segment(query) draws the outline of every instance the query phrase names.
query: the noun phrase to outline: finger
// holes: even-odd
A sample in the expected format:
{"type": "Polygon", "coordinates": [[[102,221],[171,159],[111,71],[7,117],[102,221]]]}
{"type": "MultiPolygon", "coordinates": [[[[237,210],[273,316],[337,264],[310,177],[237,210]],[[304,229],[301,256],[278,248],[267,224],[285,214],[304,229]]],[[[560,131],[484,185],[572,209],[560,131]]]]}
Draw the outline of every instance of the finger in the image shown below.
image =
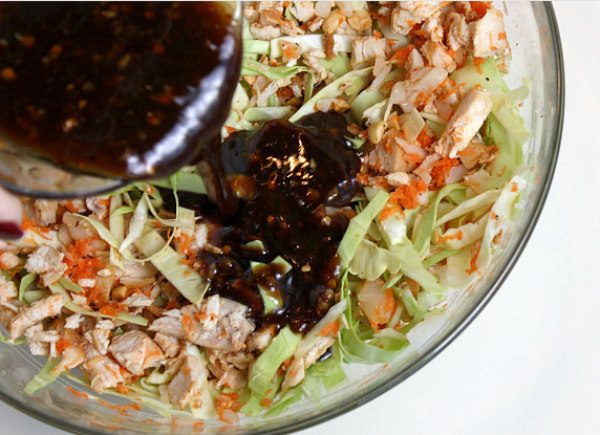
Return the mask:
{"type": "Polygon", "coordinates": [[[16,197],[8,193],[4,189],[0,188],[0,239],[19,239],[23,234],[20,225],[22,221],[22,209],[20,200],[16,197]]]}

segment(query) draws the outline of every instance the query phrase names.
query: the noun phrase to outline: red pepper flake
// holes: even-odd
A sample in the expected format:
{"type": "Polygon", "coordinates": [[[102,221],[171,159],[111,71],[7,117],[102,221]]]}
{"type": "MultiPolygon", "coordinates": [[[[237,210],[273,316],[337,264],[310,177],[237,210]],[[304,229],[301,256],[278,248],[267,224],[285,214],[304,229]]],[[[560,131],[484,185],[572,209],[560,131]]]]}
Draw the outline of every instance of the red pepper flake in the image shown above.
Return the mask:
{"type": "Polygon", "coordinates": [[[87,393],[80,391],[79,391],[74,388],[70,386],[67,386],[66,389],[68,391],[75,396],[84,399],[89,399],[89,397],[87,393]]]}

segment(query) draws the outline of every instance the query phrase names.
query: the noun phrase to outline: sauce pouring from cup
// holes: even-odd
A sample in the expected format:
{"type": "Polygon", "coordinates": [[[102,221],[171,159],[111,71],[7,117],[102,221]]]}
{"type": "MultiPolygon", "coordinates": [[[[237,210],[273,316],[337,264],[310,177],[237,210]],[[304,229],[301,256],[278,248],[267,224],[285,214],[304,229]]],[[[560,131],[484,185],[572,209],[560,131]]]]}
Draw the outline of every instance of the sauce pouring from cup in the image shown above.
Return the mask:
{"type": "MultiPolygon", "coordinates": [[[[239,24],[228,2],[111,3],[78,2],[74,3],[0,3],[0,149],[7,148],[16,153],[40,158],[67,172],[123,181],[128,181],[166,176],[194,160],[204,145],[216,138],[229,112],[230,103],[238,78],[241,59],[239,24]]],[[[17,185],[28,182],[25,178],[12,177],[17,185]]]]}

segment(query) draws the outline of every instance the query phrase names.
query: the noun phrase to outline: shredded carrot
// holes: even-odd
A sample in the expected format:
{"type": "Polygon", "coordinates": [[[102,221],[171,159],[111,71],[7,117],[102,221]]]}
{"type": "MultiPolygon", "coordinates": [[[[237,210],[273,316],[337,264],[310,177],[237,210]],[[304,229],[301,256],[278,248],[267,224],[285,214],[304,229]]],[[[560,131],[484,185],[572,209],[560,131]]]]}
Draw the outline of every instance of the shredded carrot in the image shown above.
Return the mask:
{"type": "Polygon", "coordinates": [[[408,185],[399,186],[395,191],[390,194],[390,198],[395,201],[401,205],[403,209],[414,209],[418,204],[418,197],[421,193],[426,191],[427,187],[423,181],[419,179],[420,180],[414,180],[408,185]]]}
{"type": "Polygon", "coordinates": [[[71,341],[67,339],[63,338],[56,342],[56,351],[60,354],[62,355],[66,349],[72,345],[71,341]]]}
{"type": "Polygon", "coordinates": [[[438,188],[442,187],[446,184],[446,180],[448,176],[451,169],[459,164],[458,159],[454,158],[443,158],[434,163],[431,170],[431,174],[432,180],[431,184],[433,188],[438,188]]]}
{"type": "Polygon", "coordinates": [[[84,399],[89,399],[89,397],[87,393],[80,391],[79,391],[74,388],[70,386],[66,386],[66,390],[75,396],[84,399]]]}
{"type": "Polygon", "coordinates": [[[204,431],[204,422],[202,421],[197,421],[193,423],[192,429],[193,433],[200,433],[204,431]]]}
{"type": "Polygon", "coordinates": [[[475,57],[473,60],[473,62],[477,69],[478,73],[483,74],[483,71],[481,66],[485,61],[485,59],[480,57],[475,57]]]}
{"type": "Polygon", "coordinates": [[[480,243],[475,252],[471,258],[470,262],[470,266],[468,270],[466,271],[469,275],[470,274],[474,273],[477,269],[477,262],[481,247],[480,243]]]}
{"type": "Polygon", "coordinates": [[[382,33],[379,31],[375,30],[374,32],[373,30],[373,36],[377,39],[381,39],[382,37],[382,33]]]}
{"type": "Polygon", "coordinates": [[[404,160],[411,164],[416,165],[420,164],[424,159],[421,155],[414,153],[409,153],[404,155],[404,160]]]}
{"type": "Polygon", "coordinates": [[[393,202],[388,202],[388,203],[384,209],[380,212],[378,218],[379,222],[382,222],[389,218],[398,212],[398,213],[402,213],[402,209],[399,204],[395,203],[397,202],[391,201],[393,202]]]}
{"type": "Polygon", "coordinates": [[[391,56],[389,60],[393,62],[396,62],[403,66],[405,62],[406,62],[410,53],[414,48],[415,47],[411,44],[410,44],[405,47],[402,47],[396,50],[391,56]]]}
{"type": "Polygon", "coordinates": [[[492,4],[492,2],[488,1],[470,1],[471,8],[474,12],[478,14],[480,18],[484,17],[489,9],[491,8],[492,4]]]}
{"type": "Polygon", "coordinates": [[[513,181],[511,185],[511,192],[515,192],[515,193],[519,191],[517,183],[513,181]]]}
{"type": "Polygon", "coordinates": [[[267,408],[270,407],[273,401],[273,399],[266,397],[261,400],[260,404],[263,408],[267,408]]]}
{"type": "Polygon", "coordinates": [[[100,313],[111,316],[116,316],[120,313],[127,312],[127,308],[124,306],[120,304],[113,302],[111,302],[107,304],[102,306],[99,310],[100,313]]]}
{"type": "Polygon", "coordinates": [[[430,147],[434,141],[434,137],[433,136],[429,134],[428,130],[425,126],[419,134],[417,138],[417,142],[419,143],[422,148],[426,149],[430,148],[430,147]]]}
{"type": "Polygon", "coordinates": [[[318,334],[323,337],[330,336],[336,336],[339,331],[340,327],[340,321],[338,320],[334,320],[336,321],[330,323],[324,327],[322,331],[318,334]]]}

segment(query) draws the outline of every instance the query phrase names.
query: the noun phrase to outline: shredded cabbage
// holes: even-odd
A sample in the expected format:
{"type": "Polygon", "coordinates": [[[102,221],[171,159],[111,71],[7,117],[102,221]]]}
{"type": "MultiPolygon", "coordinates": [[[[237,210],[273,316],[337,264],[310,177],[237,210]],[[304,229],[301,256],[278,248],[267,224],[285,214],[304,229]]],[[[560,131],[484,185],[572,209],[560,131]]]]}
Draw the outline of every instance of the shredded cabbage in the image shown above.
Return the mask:
{"type": "Polygon", "coordinates": [[[293,356],[301,340],[301,336],[292,332],[290,328],[286,325],[278,334],[269,345],[265,351],[258,357],[250,371],[248,379],[248,388],[260,396],[264,396],[269,388],[279,368],[284,361],[293,356]]]}

